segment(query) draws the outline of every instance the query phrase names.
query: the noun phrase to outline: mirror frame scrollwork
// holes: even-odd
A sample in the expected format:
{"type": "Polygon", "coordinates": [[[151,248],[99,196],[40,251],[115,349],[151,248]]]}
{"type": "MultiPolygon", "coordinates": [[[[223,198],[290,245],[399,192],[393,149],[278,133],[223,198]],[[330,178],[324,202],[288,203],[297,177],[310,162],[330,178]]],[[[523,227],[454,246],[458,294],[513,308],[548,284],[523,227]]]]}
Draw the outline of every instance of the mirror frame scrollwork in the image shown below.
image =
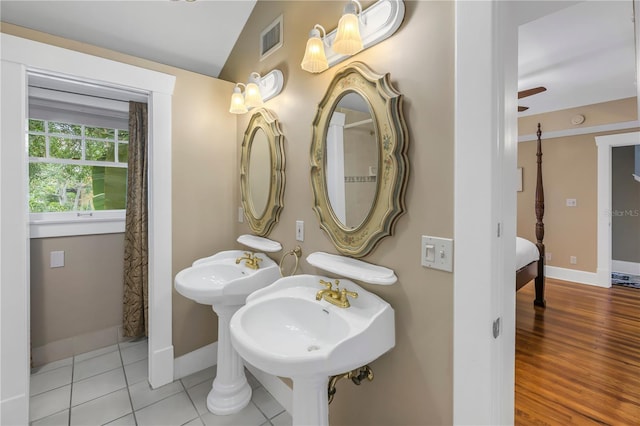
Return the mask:
{"type": "Polygon", "coordinates": [[[283,206],[285,179],[284,135],[281,130],[279,122],[275,113],[264,108],[260,108],[254,112],[247,127],[242,144],[241,161],[240,167],[241,171],[241,200],[245,217],[251,230],[259,236],[267,236],[278,221],[283,206]],[[254,136],[258,129],[262,129],[266,135],[269,146],[271,175],[266,207],[261,217],[255,217],[251,205],[251,190],[249,182],[249,175],[250,155],[254,136]]]}
{"type": "Polygon", "coordinates": [[[313,132],[310,155],[311,167],[311,180],[314,198],[313,209],[319,219],[321,228],[326,232],[338,251],[342,254],[357,258],[366,256],[379,244],[384,237],[392,235],[396,221],[405,212],[405,195],[409,172],[409,163],[407,154],[408,142],[408,134],[402,108],[402,95],[390,84],[390,74],[377,74],[362,62],[353,62],[336,73],[319,105],[313,123],[313,132]],[[378,170],[376,195],[371,208],[363,222],[355,228],[349,230],[337,218],[331,206],[326,185],[326,139],[331,116],[341,98],[348,92],[355,92],[363,97],[368,103],[375,126],[378,155],[378,170]]]}

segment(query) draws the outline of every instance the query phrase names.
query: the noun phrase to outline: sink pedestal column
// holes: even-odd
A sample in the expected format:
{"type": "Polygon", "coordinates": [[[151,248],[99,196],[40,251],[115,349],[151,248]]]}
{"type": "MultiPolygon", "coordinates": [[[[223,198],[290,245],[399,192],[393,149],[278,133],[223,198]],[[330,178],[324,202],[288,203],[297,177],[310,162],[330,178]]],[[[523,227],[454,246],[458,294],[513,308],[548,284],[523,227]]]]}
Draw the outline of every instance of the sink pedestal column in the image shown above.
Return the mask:
{"type": "Polygon", "coordinates": [[[329,378],[326,376],[307,376],[305,377],[293,377],[293,382],[292,421],[293,426],[302,426],[306,425],[325,426],[329,426],[328,415],[328,386],[329,378]]]}
{"type": "Polygon", "coordinates": [[[218,317],[218,350],[217,373],[207,398],[207,407],[210,412],[219,415],[226,415],[238,412],[248,405],[252,394],[251,388],[246,379],[243,360],[232,346],[230,340],[229,323],[232,316],[242,305],[216,305],[211,306],[218,317]]]}

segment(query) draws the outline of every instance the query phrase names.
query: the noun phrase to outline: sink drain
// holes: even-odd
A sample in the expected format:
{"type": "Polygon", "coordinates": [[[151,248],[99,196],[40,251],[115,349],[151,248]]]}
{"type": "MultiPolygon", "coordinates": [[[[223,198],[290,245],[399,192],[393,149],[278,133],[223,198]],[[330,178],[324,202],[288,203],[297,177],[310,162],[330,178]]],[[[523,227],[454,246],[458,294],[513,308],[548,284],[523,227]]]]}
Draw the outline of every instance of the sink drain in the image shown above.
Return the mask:
{"type": "Polygon", "coordinates": [[[308,353],[309,352],[315,351],[320,349],[320,347],[316,345],[310,345],[307,349],[308,353]]]}

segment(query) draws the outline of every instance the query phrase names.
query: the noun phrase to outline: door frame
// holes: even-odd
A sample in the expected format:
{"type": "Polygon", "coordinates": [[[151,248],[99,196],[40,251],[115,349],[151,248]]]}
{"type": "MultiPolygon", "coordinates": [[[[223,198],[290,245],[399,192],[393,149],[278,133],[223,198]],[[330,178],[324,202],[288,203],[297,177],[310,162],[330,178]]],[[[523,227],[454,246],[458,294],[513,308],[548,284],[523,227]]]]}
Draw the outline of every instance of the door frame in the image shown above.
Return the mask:
{"type": "Polygon", "coordinates": [[[597,264],[596,278],[598,286],[609,288],[611,284],[612,262],[612,231],[611,227],[612,209],[612,147],[635,145],[640,144],[640,132],[631,132],[611,135],[595,136],[597,151],[597,264]]]}
{"type": "Polygon", "coordinates": [[[514,9],[510,2],[492,1],[455,1],[455,29],[456,33],[455,74],[454,230],[455,246],[454,262],[453,411],[453,423],[457,425],[472,424],[513,424],[514,414],[515,316],[516,165],[517,161],[517,52],[518,22],[511,17],[514,9]],[[495,319],[500,319],[500,333],[495,339],[492,330],[495,319]]]}
{"type": "Polygon", "coordinates": [[[28,182],[25,126],[28,108],[27,73],[32,70],[47,74],[62,76],[85,82],[140,91],[148,93],[149,129],[149,215],[148,219],[149,251],[149,383],[155,388],[173,381],[172,303],[171,168],[171,107],[175,76],[145,69],[5,34],[0,34],[2,108],[0,112],[2,142],[0,146],[0,206],[1,342],[1,387],[0,404],[2,424],[28,424],[29,418],[30,285],[29,260],[28,182]]]}

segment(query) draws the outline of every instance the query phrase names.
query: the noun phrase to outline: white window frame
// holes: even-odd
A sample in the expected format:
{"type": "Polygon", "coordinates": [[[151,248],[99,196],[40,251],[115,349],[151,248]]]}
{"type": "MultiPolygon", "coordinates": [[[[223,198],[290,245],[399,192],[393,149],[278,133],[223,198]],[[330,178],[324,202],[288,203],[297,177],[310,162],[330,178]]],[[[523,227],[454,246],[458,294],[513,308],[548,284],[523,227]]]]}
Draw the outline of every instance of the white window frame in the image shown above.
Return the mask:
{"type": "MultiPolygon", "coordinates": [[[[123,233],[125,229],[126,210],[117,210],[56,212],[30,213],[29,218],[30,238],[43,238],[99,234],[123,233]]],[[[87,110],[95,111],[104,110],[106,115],[113,119],[124,114],[128,115],[128,103],[121,101],[59,91],[29,87],[30,103],[35,99],[38,104],[52,105],[59,102],[69,105],[79,105],[78,111],[83,112],[87,110]]],[[[85,144],[84,131],[81,137],[82,141],[83,160],[76,160],[58,159],[49,157],[49,144],[47,140],[47,157],[29,157],[29,162],[59,163],[63,164],[96,165],[111,167],[128,167],[122,163],[117,162],[118,154],[118,145],[117,134],[115,140],[115,162],[84,160],[85,144]]],[[[64,117],[57,117],[49,119],[37,117],[31,118],[52,122],[61,122],[93,127],[99,127],[98,123],[87,124],[80,118],[74,119],[73,109],[64,111],[60,108],[64,117]]],[[[115,127],[111,124],[105,124],[101,127],[114,128],[118,130],[128,130],[128,125],[115,127]]],[[[135,100],[144,101],[137,98],[136,94],[130,94],[135,100]]],[[[48,132],[46,128],[43,135],[48,136],[48,132]]],[[[32,134],[27,128],[27,134],[32,134]]],[[[96,90],[95,86],[91,89],[96,90]]],[[[58,135],[63,137],[67,135],[58,135]]]]}
{"type": "Polygon", "coordinates": [[[125,231],[125,210],[107,210],[103,211],[69,212],[31,213],[29,222],[31,238],[45,238],[65,236],[90,235],[95,234],[122,233],[125,231]]]}

